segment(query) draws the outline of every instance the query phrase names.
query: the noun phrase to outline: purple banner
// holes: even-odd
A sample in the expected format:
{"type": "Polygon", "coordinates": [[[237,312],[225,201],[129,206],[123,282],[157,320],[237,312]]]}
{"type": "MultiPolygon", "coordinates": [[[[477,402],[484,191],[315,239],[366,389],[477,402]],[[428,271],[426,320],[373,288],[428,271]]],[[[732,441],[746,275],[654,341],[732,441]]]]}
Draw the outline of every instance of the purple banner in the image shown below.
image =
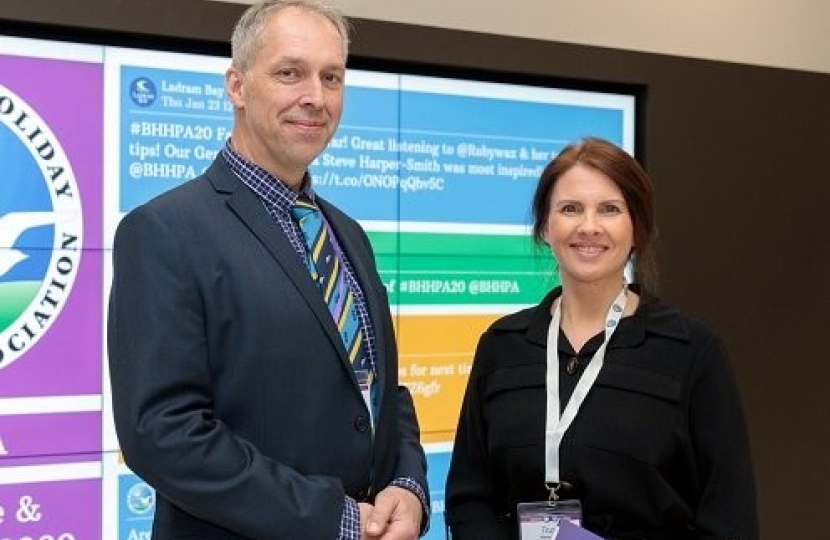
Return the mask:
{"type": "Polygon", "coordinates": [[[102,387],[102,271],[103,65],[90,62],[0,56],[0,153],[5,174],[0,191],[0,249],[0,398],[81,395],[100,395],[102,387]]]}
{"type": "Polygon", "coordinates": [[[101,479],[81,479],[79,480],[51,481],[11,485],[0,485],[0,535],[3,538],[41,538],[87,540],[101,540],[101,479]]]}
{"type": "Polygon", "coordinates": [[[15,464],[21,464],[16,458],[51,456],[55,458],[62,458],[62,461],[77,460],[78,454],[98,453],[101,445],[101,412],[87,412],[85,413],[38,414],[0,416],[0,432],[6,454],[0,457],[0,467],[7,466],[10,459],[15,459],[15,464]]]}

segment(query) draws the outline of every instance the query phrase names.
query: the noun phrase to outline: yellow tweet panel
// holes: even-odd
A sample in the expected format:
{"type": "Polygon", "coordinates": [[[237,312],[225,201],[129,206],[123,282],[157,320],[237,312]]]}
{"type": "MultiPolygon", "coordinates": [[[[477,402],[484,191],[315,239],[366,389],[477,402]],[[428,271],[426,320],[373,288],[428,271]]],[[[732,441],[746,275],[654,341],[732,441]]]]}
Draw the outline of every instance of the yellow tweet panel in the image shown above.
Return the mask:
{"type": "Polygon", "coordinates": [[[461,403],[477,342],[481,334],[498,316],[494,315],[402,315],[398,318],[399,370],[400,381],[410,389],[415,401],[423,442],[453,442],[461,403]]]}

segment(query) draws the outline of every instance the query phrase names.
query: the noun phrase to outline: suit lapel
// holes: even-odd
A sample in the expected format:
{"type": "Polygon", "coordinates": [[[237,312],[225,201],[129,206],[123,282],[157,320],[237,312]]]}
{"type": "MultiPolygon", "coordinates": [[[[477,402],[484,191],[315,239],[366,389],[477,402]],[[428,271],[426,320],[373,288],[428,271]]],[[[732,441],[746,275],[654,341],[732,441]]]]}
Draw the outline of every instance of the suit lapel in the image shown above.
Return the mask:
{"type": "Polygon", "coordinates": [[[318,320],[350,373],[354,377],[342,341],[329,311],[323,300],[319,290],[311,279],[307,268],[303,265],[293,247],[265,209],[261,201],[254,192],[242,183],[224,163],[224,159],[220,155],[206,173],[217,192],[227,194],[227,206],[246,226],[255,238],[262,243],[294,285],[318,320]]]}

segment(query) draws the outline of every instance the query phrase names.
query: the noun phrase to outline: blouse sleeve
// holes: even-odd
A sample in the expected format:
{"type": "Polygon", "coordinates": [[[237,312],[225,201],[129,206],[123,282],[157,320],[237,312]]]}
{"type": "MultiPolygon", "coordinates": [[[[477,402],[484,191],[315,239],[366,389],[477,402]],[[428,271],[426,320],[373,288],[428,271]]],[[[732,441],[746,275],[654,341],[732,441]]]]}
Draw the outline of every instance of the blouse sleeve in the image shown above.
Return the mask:
{"type": "Polygon", "coordinates": [[[756,505],[756,494],[746,422],[736,380],[726,353],[718,338],[710,333],[703,341],[694,364],[694,380],[691,389],[689,419],[700,496],[696,511],[696,528],[700,539],[721,539],[758,540],[758,521],[756,505]]]}
{"type": "Polygon", "coordinates": [[[485,431],[486,419],[483,415],[479,384],[486,347],[487,334],[485,333],[478,345],[462,404],[446,486],[445,503],[445,517],[453,540],[500,540],[509,538],[509,523],[507,514],[497,512],[485,431]]]}

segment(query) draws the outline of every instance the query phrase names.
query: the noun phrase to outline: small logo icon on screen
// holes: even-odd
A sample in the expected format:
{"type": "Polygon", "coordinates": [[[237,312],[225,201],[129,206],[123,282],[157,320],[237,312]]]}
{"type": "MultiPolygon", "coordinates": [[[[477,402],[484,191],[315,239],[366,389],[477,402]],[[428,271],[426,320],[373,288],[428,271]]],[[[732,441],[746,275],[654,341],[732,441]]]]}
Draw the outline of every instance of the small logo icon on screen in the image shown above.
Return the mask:
{"type": "Polygon", "coordinates": [[[152,511],[155,505],[155,492],[149,485],[143,482],[140,482],[133,485],[127,492],[127,505],[131,512],[135,514],[146,514],[152,511]]]}
{"type": "Polygon", "coordinates": [[[148,77],[140,77],[132,81],[129,88],[130,97],[135,104],[142,107],[147,107],[151,105],[155,102],[157,94],[155,85],[148,77]]]}

